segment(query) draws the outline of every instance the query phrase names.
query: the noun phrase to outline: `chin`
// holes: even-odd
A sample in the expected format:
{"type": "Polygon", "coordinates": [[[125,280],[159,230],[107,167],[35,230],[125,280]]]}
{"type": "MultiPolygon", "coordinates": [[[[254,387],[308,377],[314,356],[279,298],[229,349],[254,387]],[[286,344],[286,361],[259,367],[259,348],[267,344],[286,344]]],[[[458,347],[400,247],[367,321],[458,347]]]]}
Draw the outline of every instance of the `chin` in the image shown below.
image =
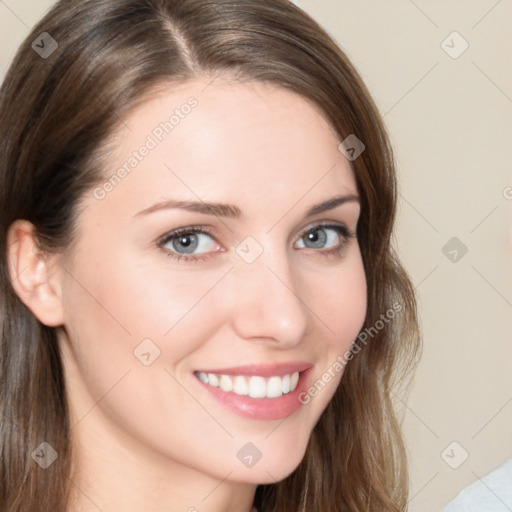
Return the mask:
{"type": "Polygon", "coordinates": [[[270,484],[274,484],[286,478],[295,471],[302,461],[304,457],[304,453],[294,453],[289,456],[285,456],[278,459],[276,458],[264,462],[263,458],[259,461],[251,468],[242,468],[231,474],[229,479],[233,481],[248,483],[257,485],[270,484]]]}

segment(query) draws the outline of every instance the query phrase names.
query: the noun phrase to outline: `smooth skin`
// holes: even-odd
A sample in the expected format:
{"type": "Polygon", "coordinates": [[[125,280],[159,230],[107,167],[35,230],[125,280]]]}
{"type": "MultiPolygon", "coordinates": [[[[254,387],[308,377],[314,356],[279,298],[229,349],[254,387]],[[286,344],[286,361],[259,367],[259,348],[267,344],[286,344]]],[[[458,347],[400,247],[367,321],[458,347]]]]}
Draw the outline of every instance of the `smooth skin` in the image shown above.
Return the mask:
{"type": "Polygon", "coordinates": [[[367,304],[365,275],[357,239],[317,224],[339,225],[354,234],[360,212],[359,202],[353,199],[326,211],[305,217],[310,207],[337,196],[358,195],[350,162],[337,150],[340,140],[327,121],[308,100],[274,85],[216,79],[199,78],[159,92],[130,113],[112,138],[113,149],[104,173],[105,181],[119,169],[173,111],[193,96],[198,103],[128,174],[99,200],[92,189],[83,199],[75,243],[56,255],[43,254],[36,249],[31,223],[16,220],[9,232],[9,254],[15,291],[43,324],[58,327],[71,412],[72,433],[78,470],[74,476],[72,512],[136,512],[251,512],[256,484],[277,482],[291,473],[302,460],[311,432],[341,381],[341,371],[311,401],[283,420],[267,421],[244,417],[213,398],[193,374],[197,369],[307,360],[312,366],[311,383],[317,380],[351,345],[363,325],[367,304]],[[172,208],[139,213],[167,199],[231,204],[242,210],[240,219],[172,208]],[[236,453],[250,441],[263,455],[250,469],[240,462],[236,453]],[[194,226],[208,228],[211,234],[192,233],[192,238],[158,242],[175,229],[194,226]],[[235,249],[249,237],[249,251],[263,251],[252,263],[246,262],[235,249]],[[134,355],[143,340],[157,358],[146,366],[134,355]]]}

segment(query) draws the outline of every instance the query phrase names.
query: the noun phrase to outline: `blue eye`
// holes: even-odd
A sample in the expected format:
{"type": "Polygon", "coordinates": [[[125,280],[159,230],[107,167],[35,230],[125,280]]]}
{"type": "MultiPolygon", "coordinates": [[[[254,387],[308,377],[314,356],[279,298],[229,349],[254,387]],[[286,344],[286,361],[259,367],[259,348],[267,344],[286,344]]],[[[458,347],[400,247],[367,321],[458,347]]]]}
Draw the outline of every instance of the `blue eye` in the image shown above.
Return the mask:
{"type": "MultiPolygon", "coordinates": [[[[194,262],[207,259],[215,252],[219,252],[220,246],[208,228],[196,226],[190,226],[172,231],[160,239],[158,246],[164,250],[168,256],[176,260],[184,260],[190,262],[194,262]]],[[[301,249],[312,249],[316,252],[326,257],[340,256],[349,238],[356,238],[355,234],[351,233],[344,224],[319,224],[304,231],[294,247],[301,249]]]]}
{"type": "Polygon", "coordinates": [[[167,235],[159,242],[159,246],[167,249],[169,256],[178,259],[199,259],[197,258],[188,258],[187,255],[208,253],[213,251],[220,246],[217,243],[205,228],[187,227],[189,228],[181,228],[172,232],[167,235]]]}
{"type": "Polygon", "coordinates": [[[344,245],[345,240],[350,236],[350,234],[345,226],[339,225],[319,225],[309,230],[298,240],[303,244],[298,248],[327,249],[338,248],[344,245]]]}

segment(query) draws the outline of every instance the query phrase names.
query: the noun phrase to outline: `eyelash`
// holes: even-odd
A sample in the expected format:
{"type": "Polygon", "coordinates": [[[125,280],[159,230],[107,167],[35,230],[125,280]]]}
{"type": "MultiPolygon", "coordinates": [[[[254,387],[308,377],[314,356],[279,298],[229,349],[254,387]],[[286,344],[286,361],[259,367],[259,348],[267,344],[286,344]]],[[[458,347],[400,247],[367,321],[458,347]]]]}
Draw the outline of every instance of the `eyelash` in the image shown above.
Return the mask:
{"type": "MultiPolygon", "coordinates": [[[[206,234],[216,241],[213,232],[210,228],[202,226],[189,226],[174,230],[161,237],[157,243],[158,247],[162,249],[167,256],[177,261],[184,261],[193,262],[204,261],[211,257],[211,252],[193,256],[189,256],[164,249],[163,247],[174,239],[183,235],[198,234],[206,234]]],[[[320,228],[333,229],[339,235],[342,240],[338,246],[327,250],[309,248],[320,253],[329,258],[340,256],[347,243],[350,238],[357,238],[356,234],[348,229],[348,227],[342,224],[324,223],[320,223],[305,230],[299,239],[301,239],[311,232],[314,232],[320,228]]]]}

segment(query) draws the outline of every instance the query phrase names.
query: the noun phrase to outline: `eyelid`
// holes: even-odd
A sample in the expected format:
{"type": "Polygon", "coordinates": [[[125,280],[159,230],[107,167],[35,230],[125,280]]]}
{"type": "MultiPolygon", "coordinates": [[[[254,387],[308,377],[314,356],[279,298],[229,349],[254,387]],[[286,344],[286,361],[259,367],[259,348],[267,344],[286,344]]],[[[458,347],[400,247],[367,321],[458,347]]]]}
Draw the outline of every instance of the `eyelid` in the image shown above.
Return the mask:
{"type": "Polygon", "coordinates": [[[341,228],[345,232],[344,235],[348,238],[357,238],[357,233],[349,228],[347,224],[343,222],[337,221],[317,221],[312,223],[307,227],[301,230],[300,238],[309,232],[319,228],[328,228],[337,229],[341,228]]]}
{"type": "MultiPolygon", "coordinates": [[[[157,239],[157,246],[162,249],[169,242],[182,234],[205,234],[211,237],[218,246],[222,246],[214,235],[214,229],[208,226],[200,225],[191,225],[172,230],[157,239]]],[[[347,240],[350,238],[357,238],[356,232],[349,229],[345,223],[338,221],[316,221],[301,230],[297,239],[294,244],[310,232],[320,228],[333,229],[337,231],[341,238],[347,240]]],[[[224,252],[222,251],[214,251],[203,253],[187,255],[172,251],[165,251],[169,257],[179,260],[183,260],[191,262],[205,260],[209,258],[214,252],[224,252]]],[[[344,242],[338,248],[325,250],[319,249],[313,249],[314,252],[318,252],[326,254],[334,250],[343,248],[344,242]]]]}
{"type": "Polygon", "coordinates": [[[182,234],[195,233],[201,233],[209,235],[213,239],[218,243],[213,233],[213,229],[207,226],[199,225],[193,225],[189,226],[178,228],[168,232],[161,236],[156,242],[163,245],[171,240],[176,237],[182,234]]]}
{"type": "Polygon", "coordinates": [[[191,263],[207,260],[213,252],[225,252],[223,251],[213,251],[204,253],[192,254],[188,255],[164,249],[163,246],[182,234],[205,234],[211,237],[218,246],[221,246],[213,233],[213,229],[207,226],[199,225],[192,225],[175,229],[166,233],[157,239],[156,243],[158,248],[162,250],[169,257],[177,261],[183,260],[183,261],[191,263]]]}
{"type": "MultiPolygon", "coordinates": [[[[157,243],[163,245],[181,234],[185,234],[193,232],[196,233],[203,233],[208,235],[218,243],[219,243],[214,234],[213,229],[207,226],[199,225],[193,225],[189,226],[178,228],[166,233],[158,239],[157,243]]],[[[343,228],[346,232],[345,236],[350,237],[355,237],[357,236],[356,232],[350,230],[345,223],[337,221],[316,221],[300,230],[299,239],[309,232],[320,227],[331,228],[343,228]]]]}

